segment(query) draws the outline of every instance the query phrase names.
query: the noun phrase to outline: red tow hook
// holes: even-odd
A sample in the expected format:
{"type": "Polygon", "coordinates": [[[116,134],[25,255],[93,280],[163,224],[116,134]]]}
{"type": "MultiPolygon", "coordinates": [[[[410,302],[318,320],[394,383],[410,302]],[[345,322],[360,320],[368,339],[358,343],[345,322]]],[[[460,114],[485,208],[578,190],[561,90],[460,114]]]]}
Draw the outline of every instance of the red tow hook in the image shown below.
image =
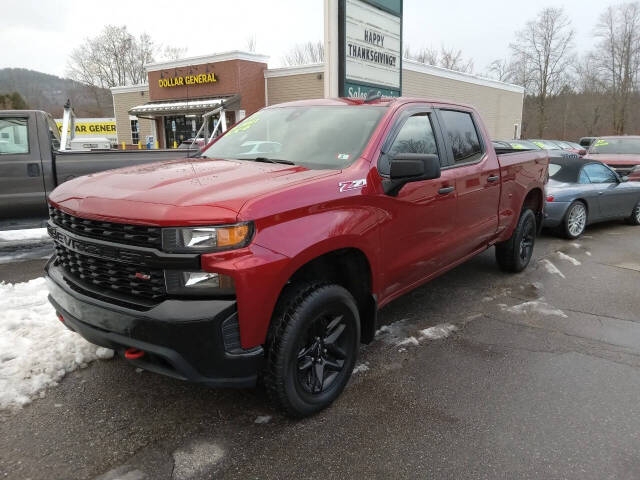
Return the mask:
{"type": "Polygon", "coordinates": [[[141,350],[134,348],[127,348],[125,351],[124,355],[126,359],[132,360],[134,359],[138,359],[144,356],[145,352],[141,350]]]}
{"type": "Polygon", "coordinates": [[[57,316],[58,320],[63,323],[65,322],[63,321],[65,321],[63,316],[62,315],[58,313],[57,316]]]}

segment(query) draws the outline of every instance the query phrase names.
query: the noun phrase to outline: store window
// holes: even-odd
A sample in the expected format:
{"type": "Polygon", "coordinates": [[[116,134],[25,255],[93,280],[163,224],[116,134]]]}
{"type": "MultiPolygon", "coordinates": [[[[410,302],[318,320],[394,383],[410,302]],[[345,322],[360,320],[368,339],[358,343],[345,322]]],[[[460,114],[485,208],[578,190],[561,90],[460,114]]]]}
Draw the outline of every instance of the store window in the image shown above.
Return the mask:
{"type": "Polygon", "coordinates": [[[130,120],[132,139],[132,143],[134,144],[138,144],[140,140],[139,135],[139,123],[137,118],[131,118],[130,120]]]}

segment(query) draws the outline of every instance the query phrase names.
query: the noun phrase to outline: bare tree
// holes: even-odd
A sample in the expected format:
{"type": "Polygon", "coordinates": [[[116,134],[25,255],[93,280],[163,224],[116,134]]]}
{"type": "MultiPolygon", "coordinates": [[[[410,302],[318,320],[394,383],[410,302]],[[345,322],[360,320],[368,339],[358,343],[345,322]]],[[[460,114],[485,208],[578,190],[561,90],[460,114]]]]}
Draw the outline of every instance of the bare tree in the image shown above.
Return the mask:
{"type": "Polygon", "coordinates": [[[246,39],[246,48],[248,52],[250,52],[255,53],[256,51],[257,42],[256,37],[254,34],[246,39]]]}
{"type": "Polygon", "coordinates": [[[518,33],[518,40],[510,46],[526,80],[525,88],[536,98],[537,107],[539,118],[537,136],[544,137],[547,120],[547,113],[546,108],[549,97],[559,93],[568,83],[568,72],[573,58],[572,54],[574,34],[570,21],[562,8],[545,8],[539,13],[537,18],[527,23],[524,29],[518,33]]]}
{"type": "Polygon", "coordinates": [[[509,61],[506,59],[496,59],[488,65],[487,70],[487,76],[494,78],[499,81],[505,82],[511,81],[512,74],[509,61]]]}
{"type": "Polygon", "coordinates": [[[611,99],[613,118],[613,129],[616,134],[625,134],[630,101],[633,94],[637,89],[640,66],[640,3],[632,2],[608,7],[601,16],[595,34],[600,40],[591,58],[601,76],[601,79],[609,92],[611,99]]]}
{"type": "Polygon", "coordinates": [[[156,45],[148,34],[144,33],[136,37],[128,31],[126,26],[107,25],[97,36],[91,39],[85,39],[82,46],[73,50],[69,59],[67,67],[67,74],[70,78],[92,87],[109,88],[109,87],[144,83],[148,79],[144,66],[153,61],[157,53],[162,58],[169,60],[178,58],[184,55],[187,49],[167,46],[162,47],[156,45]]]}
{"type": "Polygon", "coordinates": [[[436,66],[465,73],[472,73],[474,68],[474,64],[472,59],[463,59],[462,51],[442,46],[439,51],[430,47],[420,49],[414,53],[408,45],[404,49],[404,58],[410,59],[424,64],[436,66]]]}
{"type": "Polygon", "coordinates": [[[287,66],[292,66],[316,63],[322,63],[324,60],[324,43],[321,41],[314,42],[309,40],[308,42],[296,45],[284,55],[282,59],[284,64],[287,66]]]}
{"type": "Polygon", "coordinates": [[[164,46],[159,49],[159,55],[162,60],[171,61],[180,59],[185,57],[187,52],[187,47],[164,46]]]}

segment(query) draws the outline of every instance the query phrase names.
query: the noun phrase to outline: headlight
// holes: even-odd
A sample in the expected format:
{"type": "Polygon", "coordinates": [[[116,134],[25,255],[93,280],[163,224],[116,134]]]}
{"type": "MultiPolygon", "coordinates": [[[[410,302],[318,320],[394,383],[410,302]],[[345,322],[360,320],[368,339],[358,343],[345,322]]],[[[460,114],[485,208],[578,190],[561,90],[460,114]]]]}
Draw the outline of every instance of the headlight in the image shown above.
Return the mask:
{"type": "Polygon", "coordinates": [[[232,277],[222,274],[210,272],[188,272],[166,270],[165,275],[167,293],[175,295],[200,296],[206,295],[227,296],[235,295],[235,289],[232,277]]]}
{"type": "Polygon", "coordinates": [[[253,233],[253,224],[249,222],[239,223],[240,224],[209,227],[167,228],[163,230],[163,250],[170,252],[180,252],[184,253],[189,252],[211,252],[227,250],[239,248],[246,246],[251,240],[253,233]]]}

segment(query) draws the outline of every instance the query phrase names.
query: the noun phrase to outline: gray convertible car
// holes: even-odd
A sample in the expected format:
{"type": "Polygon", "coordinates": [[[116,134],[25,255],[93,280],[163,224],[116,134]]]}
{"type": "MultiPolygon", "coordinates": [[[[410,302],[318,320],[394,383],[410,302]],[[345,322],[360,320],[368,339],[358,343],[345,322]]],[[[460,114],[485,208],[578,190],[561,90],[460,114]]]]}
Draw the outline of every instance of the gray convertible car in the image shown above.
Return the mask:
{"type": "Polygon", "coordinates": [[[633,225],[640,225],[640,182],[629,182],[626,177],[621,177],[609,167],[595,160],[570,158],[551,158],[549,166],[549,180],[547,191],[544,226],[555,229],[567,238],[574,239],[582,235],[587,225],[601,221],[617,219],[625,219],[633,225]]]}

